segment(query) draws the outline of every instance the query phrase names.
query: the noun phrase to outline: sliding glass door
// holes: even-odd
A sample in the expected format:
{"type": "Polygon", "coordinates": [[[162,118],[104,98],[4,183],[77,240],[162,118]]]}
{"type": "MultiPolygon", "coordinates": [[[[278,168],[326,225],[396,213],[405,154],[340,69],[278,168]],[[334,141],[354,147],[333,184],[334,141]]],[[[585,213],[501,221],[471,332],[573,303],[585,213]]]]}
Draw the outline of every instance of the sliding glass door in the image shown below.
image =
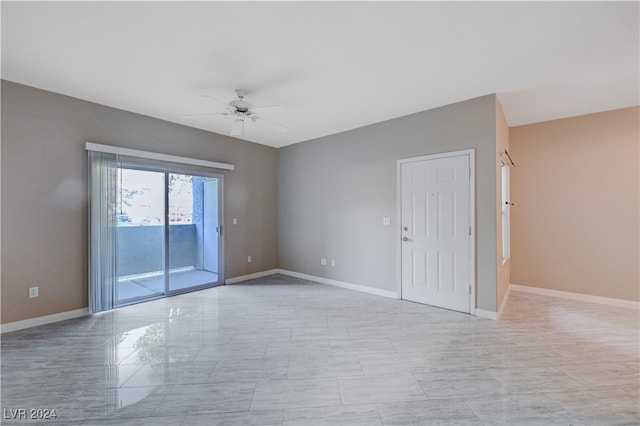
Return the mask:
{"type": "Polygon", "coordinates": [[[119,305],[147,298],[162,296],[165,292],[164,274],[165,270],[165,241],[164,232],[166,226],[165,205],[165,172],[135,169],[122,166],[118,168],[117,195],[117,224],[116,263],[117,281],[115,303],[119,305]]]}
{"type": "Polygon", "coordinates": [[[168,173],[168,210],[169,224],[166,228],[168,235],[168,261],[169,267],[167,293],[174,293],[218,282],[219,262],[219,196],[218,191],[219,179],[192,175],[168,173]]]}
{"type": "Polygon", "coordinates": [[[203,175],[147,168],[129,165],[121,165],[118,170],[117,195],[117,283],[115,291],[115,305],[120,306],[145,300],[222,284],[221,267],[221,231],[220,224],[222,175],[203,175]]]}

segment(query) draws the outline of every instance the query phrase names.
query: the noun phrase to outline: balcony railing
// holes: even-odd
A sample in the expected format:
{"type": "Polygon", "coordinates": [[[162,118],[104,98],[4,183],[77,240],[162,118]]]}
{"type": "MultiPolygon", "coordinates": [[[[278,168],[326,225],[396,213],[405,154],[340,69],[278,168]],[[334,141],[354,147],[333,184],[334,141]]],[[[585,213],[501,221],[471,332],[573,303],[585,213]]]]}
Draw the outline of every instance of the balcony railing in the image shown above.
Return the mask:
{"type": "MultiPolygon", "coordinates": [[[[118,255],[117,262],[118,276],[123,277],[164,271],[165,252],[164,237],[165,227],[160,225],[148,225],[146,226],[126,226],[118,227],[118,255]]],[[[169,225],[169,269],[178,269],[192,266],[200,269],[202,260],[201,249],[198,242],[196,225],[191,223],[186,225],[169,225]]]]}

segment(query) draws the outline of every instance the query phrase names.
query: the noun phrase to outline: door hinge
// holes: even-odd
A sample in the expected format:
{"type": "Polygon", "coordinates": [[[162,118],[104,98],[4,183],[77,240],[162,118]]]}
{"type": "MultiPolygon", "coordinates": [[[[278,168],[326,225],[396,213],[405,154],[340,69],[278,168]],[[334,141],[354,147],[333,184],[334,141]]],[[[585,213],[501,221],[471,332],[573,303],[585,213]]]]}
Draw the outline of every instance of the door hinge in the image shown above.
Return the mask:
{"type": "Polygon", "coordinates": [[[217,229],[217,230],[219,234],[219,236],[222,236],[222,230],[223,230],[222,226],[218,226],[217,229]]]}
{"type": "Polygon", "coordinates": [[[472,230],[470,225],[469,228],[469,232],[468,230],[470,236],[472,234],[472,230]]]}
{"type": "Polygon", "coordinates": [[[469,287],[469,293],[471,296],[472,293],[472,289],[470,285],[469,287]]]}
{"type": "Polygon", "coordinates": [[[471,168],[469,168],[469,177],[471,177],[471,168]]]}

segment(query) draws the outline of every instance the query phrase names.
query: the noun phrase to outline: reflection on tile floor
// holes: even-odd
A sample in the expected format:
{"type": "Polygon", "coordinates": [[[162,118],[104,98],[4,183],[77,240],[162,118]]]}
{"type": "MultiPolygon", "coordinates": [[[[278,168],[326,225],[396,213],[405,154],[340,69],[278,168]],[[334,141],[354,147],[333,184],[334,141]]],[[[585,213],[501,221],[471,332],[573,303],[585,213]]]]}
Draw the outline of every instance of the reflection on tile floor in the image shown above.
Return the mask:
{"type": "Polygon", "coordinates": [[[513,291],[502,320],[497,322],[418,304],[375,296],[278,275],[239,284],[219,287],[136,305],[97,315],[5,334],[2,338],[1,405],[4,424],[22,424],[38,421],[15,418],[18,409],[55,409],[56,418],[42,423],[73,425],[354,425],[395,424],[534,425],[615,425],[640,423],[639,311],[517,292],[513,291]]]}

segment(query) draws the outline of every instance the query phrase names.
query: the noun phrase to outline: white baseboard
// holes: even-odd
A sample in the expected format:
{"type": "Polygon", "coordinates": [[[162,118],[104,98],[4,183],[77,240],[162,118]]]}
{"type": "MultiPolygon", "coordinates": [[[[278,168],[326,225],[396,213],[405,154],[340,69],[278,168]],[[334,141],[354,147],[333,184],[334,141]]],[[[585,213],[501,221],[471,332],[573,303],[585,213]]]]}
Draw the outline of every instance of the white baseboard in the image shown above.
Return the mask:
{"type": "Polygon", "coordinates": [[[380,296],[398,299],[399,298],[397,292],[384,290],[345,282],[311,275],[285,270],[278,270],[281,274],[325,284],[353,290],[380,296]]]}
{"type": "Polygon", "coordinates": [[[261,278],[267,276],[279,273],[281,271],[278,269],[273,269],[271,270],[263,271],[246,275],[225,279],[225,284],[232,284],[249,280],[257,278],[261,278]]]}
{"type": "Polygon", "coordinates": [[[497,313],[497,319],[499,320],[501,317],[506,305],[509,298],[512,287],[511,284],[507,287],[507,291],[506,291],[504,296],[497,313]]]}
{"type": "Polygon", "coordinates": [[[525,292],[548,296],[569,299],[579,301],[602,304],[640,310],[640,302],[637,302],[628,300],[604,297],[578,293],[536,287],[513,284],[509,284],[509,290],[525,292]]]}
{"type": "Polygon", "coordinates": [[[495,321],[498,320],[498,313],[496,312],[484,310],[477,308],[475,310],[475,316],[495,321]]]}
{"type": "Polygon", "coordinates": [[[76,309],[78,310],[69,311],[43,316],[24,320],[7,323],[0,325],[0,333],[6,333],[43,325],[80,317],[85,316],[89,314],[88,308],[76,309]]]}

